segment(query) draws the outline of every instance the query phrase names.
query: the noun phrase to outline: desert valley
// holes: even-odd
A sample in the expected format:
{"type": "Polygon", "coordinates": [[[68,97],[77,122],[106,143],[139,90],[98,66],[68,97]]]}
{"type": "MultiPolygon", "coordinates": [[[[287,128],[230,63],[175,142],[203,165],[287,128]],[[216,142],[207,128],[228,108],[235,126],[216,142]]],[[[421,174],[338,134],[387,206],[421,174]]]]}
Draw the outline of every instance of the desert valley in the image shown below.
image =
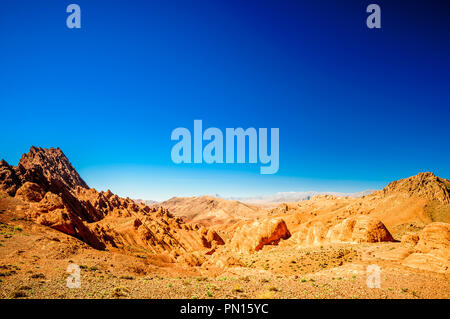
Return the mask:
{"type": "Polygon", "coordinates": [[[382,189],[361,197],[319,195],[306,200],[270,206],[252,204],[208,196],[185,198],[173,198],[165,202],[155,203],[122,198],[109,191],[94,190],[86,184],[60,149],[31,147],[30,151],[22,156],[17,166],[12,166],[2,159],[0,163],[0,298],[305,298],[450,298],[450,181],[428,172],[393,182],[382,189]],[[68,268],[73,263],[81,268],[81,288],[67,287],[68,268]],[[367,268],[374,264],[380,269],[380,286],[375,288],[369,287],[367,268]]]}

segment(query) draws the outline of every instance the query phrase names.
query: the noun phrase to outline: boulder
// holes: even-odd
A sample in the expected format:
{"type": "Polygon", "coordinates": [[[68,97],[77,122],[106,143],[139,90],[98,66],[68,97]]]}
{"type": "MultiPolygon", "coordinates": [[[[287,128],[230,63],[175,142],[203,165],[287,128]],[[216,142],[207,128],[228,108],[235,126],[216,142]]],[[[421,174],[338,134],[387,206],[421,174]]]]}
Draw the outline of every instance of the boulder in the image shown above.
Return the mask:
{"type": "Polygon", "coordinates": [[[0,190],[5,192],[10,196],[14,196],[17,190],[20,185],[20,180],[18,176],[17,176],[15,172],[14,167],[10,166],[6,161],[2,159],[0,162],[0,190]]]}
{"type": "MultiPolygon", "coordinates": [[[[407,257],[403,262],[405,266],[443,273],[450,273],[450,224],[446,223],[436,222],[428,225],[419,233],[417,244],[414,246],[415,252],[407,257]]],[[[405,238],[405,244],[408,243],[408,238],[405,238]]]]}
{"type": "Polygon", "coordinates": [[[415,248],[421,252],[428,253],[434,250],[450,250],[450,223],[435,222],[428,225],[419,233],[419,240],[415,248]]]}
{"type": "Polygon", "coordinates": [[[30,182],[25,182],[17,191],[15,195],[16,198],[19,198],[25,201],[30,202],[40,202],[43,198],[45,194],[45,192],[42,187],[37,184],[30,182]]]}
{"type": "Polygon", "coordinates": [[[334,243],[364,243],[387,242],[392,242],[394,239],[383,223],[375,218],[364,216],[345,218],[343,221],[332,226],[319,221],[308,222],[301,225],[293,236],[293,241],[302,246],[307,246],[334,243]]]}
{"type": "Polygon", "coordinates": [[[252,252],[260,250],[266,245],[277,245],[281,239],[288,239],[291,235],[283,219],[279,218],[268,218],[262,221],[256,221],[250,224],[245,224],[236,231],[231,241],[231,248],[237,251],[252,252]]]}

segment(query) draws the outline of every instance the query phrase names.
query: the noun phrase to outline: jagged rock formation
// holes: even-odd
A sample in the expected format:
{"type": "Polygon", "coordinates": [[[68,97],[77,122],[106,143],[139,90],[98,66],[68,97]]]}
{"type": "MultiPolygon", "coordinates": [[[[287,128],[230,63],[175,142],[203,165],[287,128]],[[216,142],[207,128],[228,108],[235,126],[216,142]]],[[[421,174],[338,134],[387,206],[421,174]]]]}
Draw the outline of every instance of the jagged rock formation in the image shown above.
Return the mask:
{"type": "Polygon", "coordinates": [[[24,206],[23,210],[25,217],[38,223],[55,229],[82,240],[97,249],[114,248],[119,248],[123,250],[142,250],[152,252],[174,251],[175,257],[187,251],[192,251],[204,249],[208,250],[224,243],[221,237],[213,231],[209,231],[203,227],[186,224],[179,218],[175,218],[165,209],[151,208],[142,203],[138,204],[128,198],[121,198],[109,191],[101,192],[89,188],[73,167],[60,149],[47,149],[31,147],[30,152],[23,155],[17,167],[10,166],[4,161],[0,161],[0,189],[10,195],[23,202],[24,206]]]}
{"type": "Polygon", "coordinates": [[[44,198],[45,194],[45,192],[43,188],[37,184],[32,182],[25,182],[17,191],[15,194],[15,197],[19,198],[25,201],[32,202],[39,202],[44,198]]]}
{"type": "Polygon", "coordinates": [[[367,216],[357,216],[355,217],[347,218],[333,226],[329,227],[329,224],[321,221],[308,222],[300,226],[293,236],[292,240],[299,246],[308,246],[335,243],[369,243],[394,241],[392,236],[381,221],[367,216]]]}
{"type": "Polygon", "coordinates": [[[34,182],[47,188],[51,189],[53,187],[60,188],[63,184],[67,189],[72,190],[78,187],[88,189],[89,187],[79,175],[62,151],[62,150],[58,148],[42,149],[44,148],[31,147],[29,153],[23,154],[16,169],[23,183],[27,181],[34,182]]]}
{"type": "Polygon", "coordinates": [[[353,218],[346,218],[343,222],[336,225],[329,229],[326,237],[331,242],[346,242],[359,243],[366,242],[370,243],[381,242],[391,242],[395,240],[382,222],[374,218],[366,216],[358,216],[353,218]]]}
{"type": "Polygon", "coordinates": [[[254,252],[260,250],[266,245],[277,245],[281,239],[287,240],[291,235],[283,219],[279,218],[268,218],[261,221],[256,221],[250,224],[245,224],[236,230],[230,244],[231,248],[237,251],[250,252],[254,252]]]}
{"type": "Polygon", "coordinates": [[[16,192],[18,188],[21,183],[15,171],[14,167],[10,166],[3,158],[0,162],[0,190],[1,190],[7,193],[8,195],[13,196],[16,192]]]}

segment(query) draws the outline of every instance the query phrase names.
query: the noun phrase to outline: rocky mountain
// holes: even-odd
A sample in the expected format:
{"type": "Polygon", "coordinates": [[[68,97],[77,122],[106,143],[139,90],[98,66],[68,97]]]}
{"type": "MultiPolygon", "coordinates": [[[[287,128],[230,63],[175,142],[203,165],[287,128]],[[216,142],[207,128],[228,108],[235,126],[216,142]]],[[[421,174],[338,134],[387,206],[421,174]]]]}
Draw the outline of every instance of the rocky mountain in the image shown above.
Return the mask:
{"type": "Polygon", "coordinates": [[[162,208],[151,208],[143,203],[137,204],[129,198],[122,198],[109,191],[104,192],[89,188],[60,149],[31,147],[30,151],[22,156],[17,166],[10,166],[3,159],[0,163],[0,190],[12,197],[21,204],[16,213],[24,218],[60,231],[77,238],[97,249],[143,250],[153,252],[172,252],[175,257],[186,252],[201,250],[212,250],[216,244],[223,244],[221,238],[213,231],[198,225],[185,224],[180,218],[175,218],[166,210],[162,208]]]}
{"type": "Polygon", "coordinates": [[[424,173],[419,173],[418,175],[392,182],[381,191],[384,196],[389,196],[389,195],[402,193],[410,197],[422,198],[427,200],[434,201],[444,204],[450,204],[450,180],[439,178],[429,171],[424,173]]]}

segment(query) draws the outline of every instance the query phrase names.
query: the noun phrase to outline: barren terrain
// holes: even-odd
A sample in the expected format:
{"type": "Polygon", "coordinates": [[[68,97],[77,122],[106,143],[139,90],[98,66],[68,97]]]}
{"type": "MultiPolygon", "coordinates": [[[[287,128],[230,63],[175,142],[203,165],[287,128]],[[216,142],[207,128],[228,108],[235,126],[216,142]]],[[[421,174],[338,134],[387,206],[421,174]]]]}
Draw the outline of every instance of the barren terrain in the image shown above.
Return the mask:
{"type": "Polygon", "coordinates": [[[108,190],[103,192],[88,187],[60,149],[45,149],[33,147],[23,156],[17,166],[11,166],[4,161],[0,162],[0,298],[296,298],[450,298],[450,181],[426,172],[392,183],[381,190],[360,198],[328,195],[320,195],[304,201],[282,204],[274,208],[263,208],[212,197],[176,198],[149,208],[145,202],[118,197],[108,190]],[[67,288],[68,268],[71,264],[79,265],[81,272],[81,288],[67,288]],[[368,283],[370,264],[380,268],[380,286],[372,289],[368,283]]]}

